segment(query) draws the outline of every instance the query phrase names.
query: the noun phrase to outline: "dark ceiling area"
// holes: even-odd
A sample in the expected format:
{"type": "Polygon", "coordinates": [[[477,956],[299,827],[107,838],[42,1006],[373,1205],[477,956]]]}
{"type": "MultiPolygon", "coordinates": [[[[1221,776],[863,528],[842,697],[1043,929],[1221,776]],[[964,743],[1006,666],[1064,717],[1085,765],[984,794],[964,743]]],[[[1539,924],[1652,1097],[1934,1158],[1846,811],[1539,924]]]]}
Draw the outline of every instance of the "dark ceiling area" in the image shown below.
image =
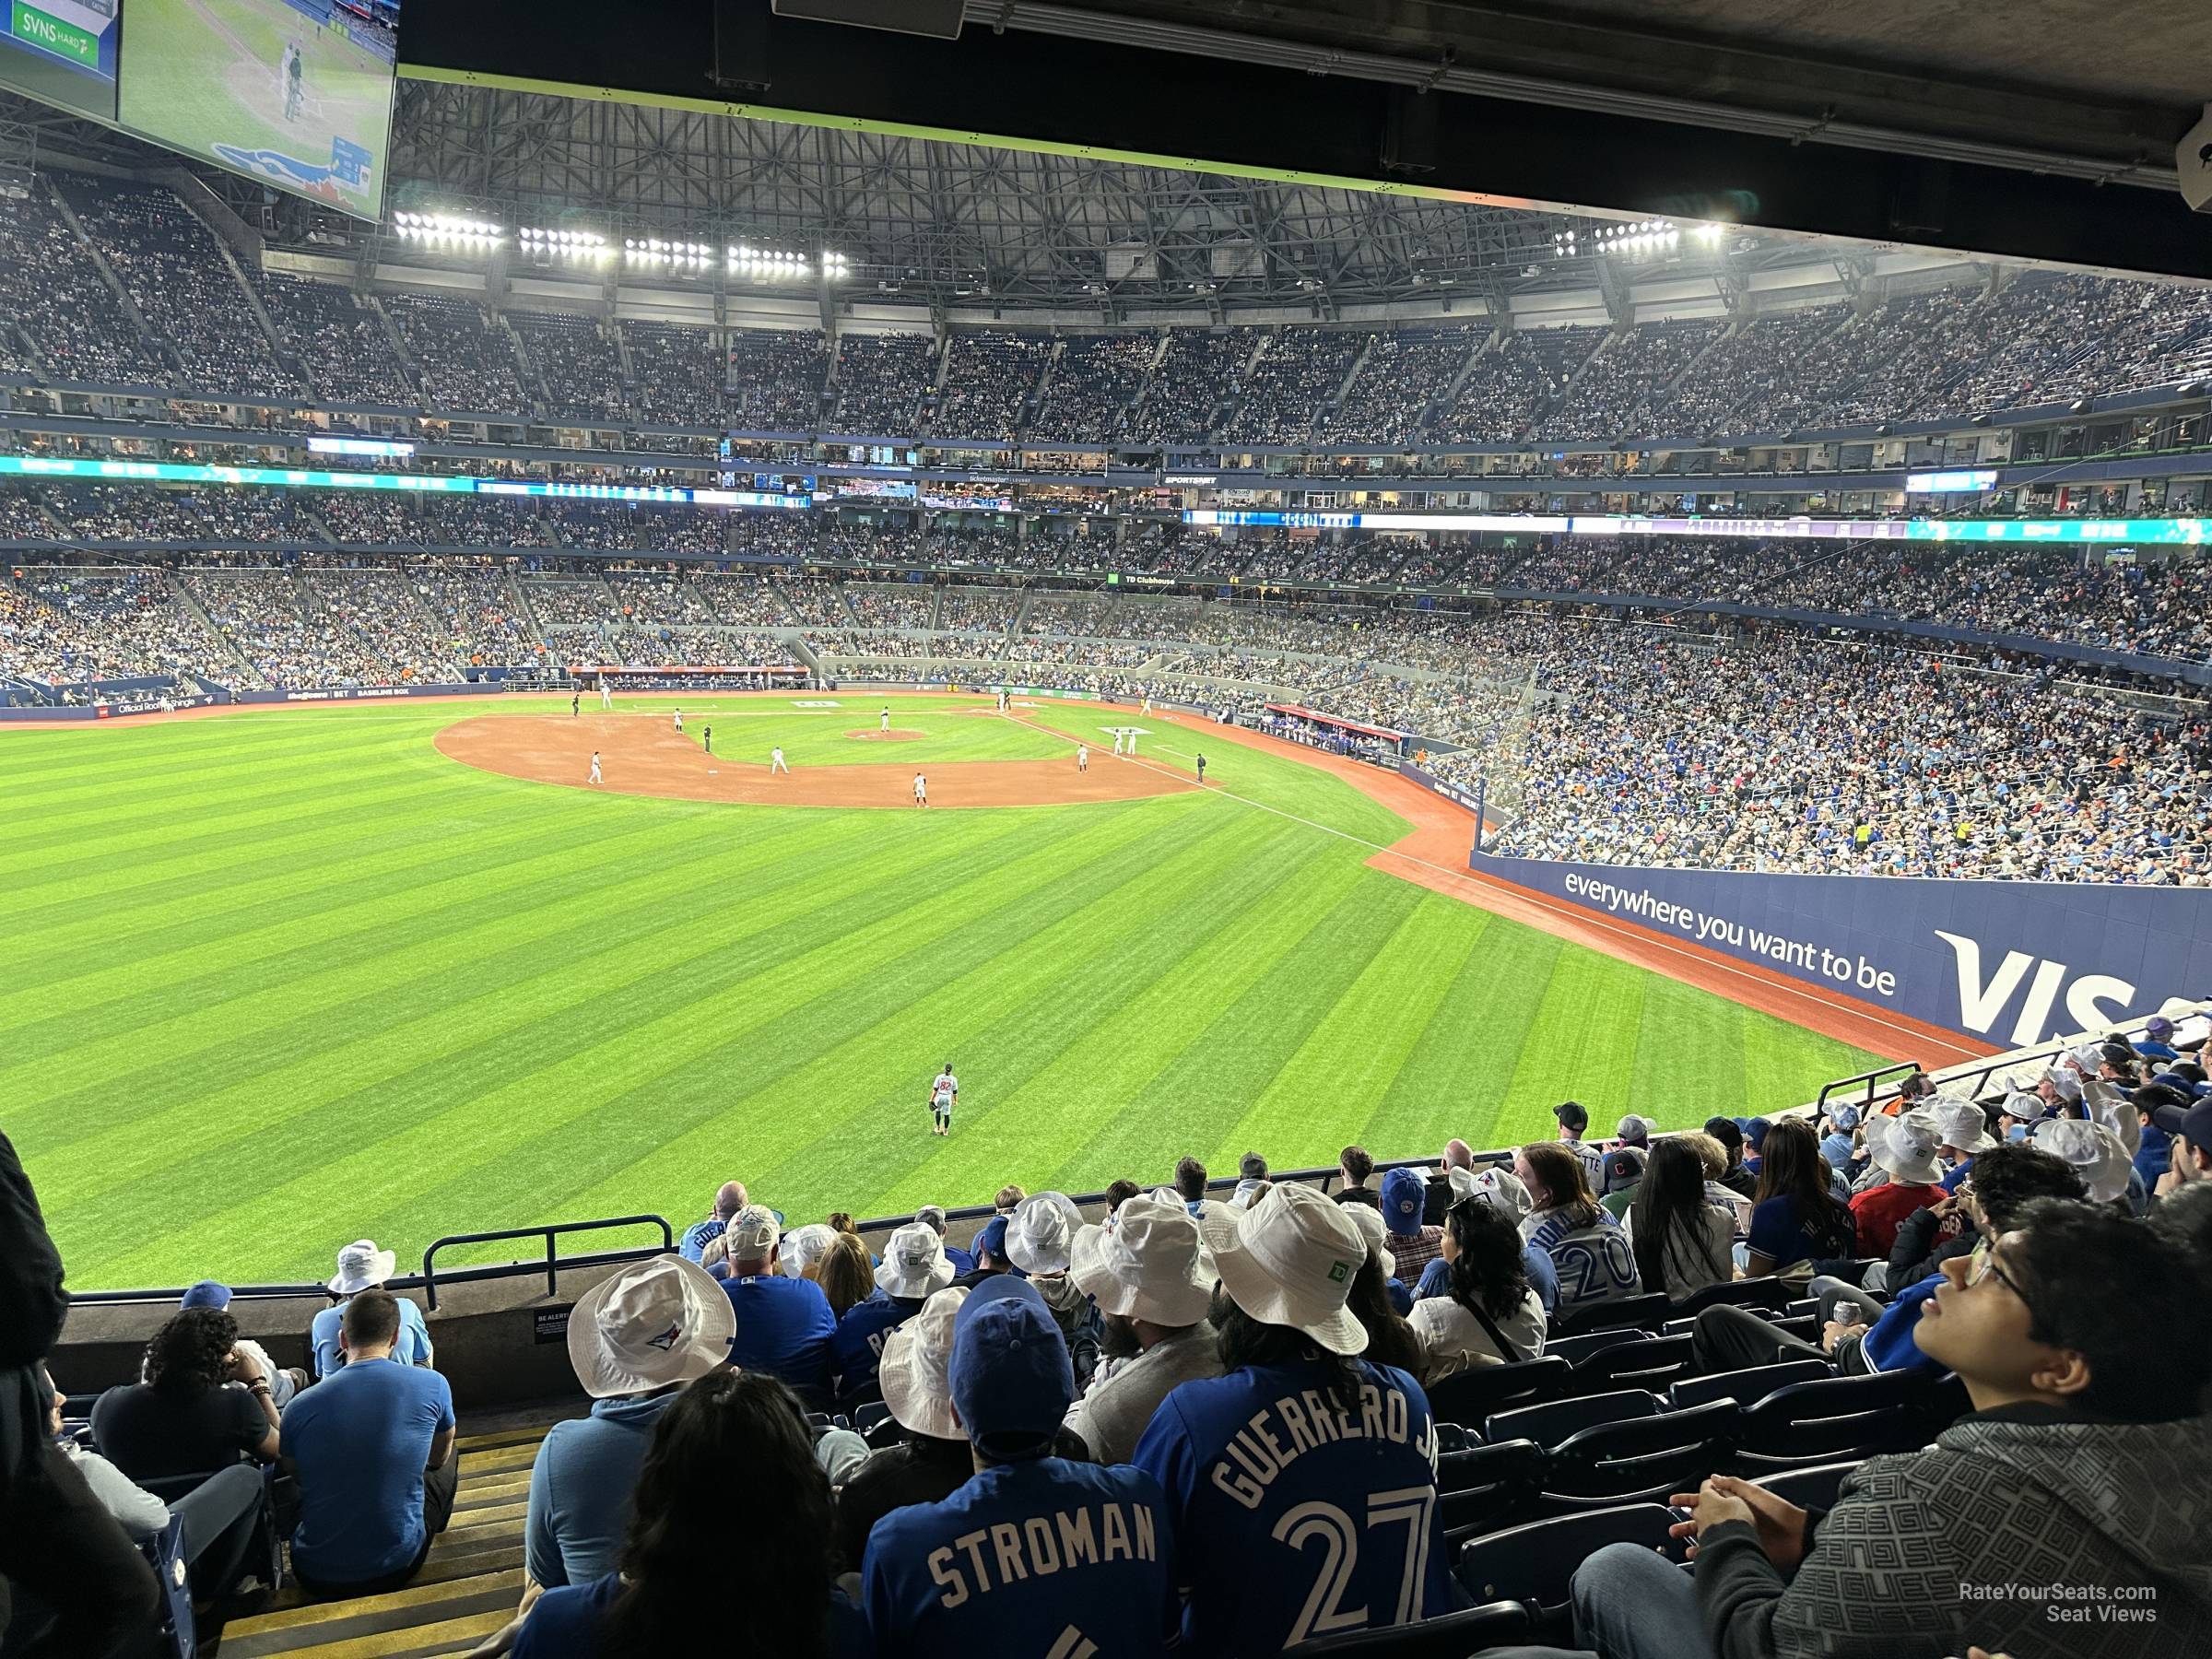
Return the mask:
{"type": "MultiPolygon", "coordinates": [[[[1127,0],[1070,6],[967,0],[955,40],[777,15],[900,16],[867,0],[626,0],[617,14],[563,0],[471,0],[408,10],[402,46],[407,66],[669,99],[712,99],[862,124],[1185,160],[1213,167],[1452,192],[1492,203],[1730,221],[1778,230],[2212,281],[2212,217],[2190,212],[2176,185],[2174,146],[2212,96],[2212,6],[2196,0],[2044,0],[2006,7],[1938,0],[1857,0],[1846,8],[1781,0],[1550,0],[1541,6],[1404,0],[1127,0]]],[[[916,28],[950,15],[943,4],[904,9],[916,28]]]]}

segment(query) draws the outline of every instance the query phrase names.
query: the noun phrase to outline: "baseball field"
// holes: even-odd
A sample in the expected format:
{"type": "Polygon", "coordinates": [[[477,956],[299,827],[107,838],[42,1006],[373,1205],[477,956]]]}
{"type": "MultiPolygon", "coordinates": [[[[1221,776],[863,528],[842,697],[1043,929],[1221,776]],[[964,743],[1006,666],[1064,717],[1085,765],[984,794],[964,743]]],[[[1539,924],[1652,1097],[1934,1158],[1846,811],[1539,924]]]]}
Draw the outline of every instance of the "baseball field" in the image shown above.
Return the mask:
{"type": "Polygon", "coordinates": [[[78,1288],[320,1277],[341,1241],[371,1235],[412,1264],[439,1234],[641,1212],[689,1220],[730,1175],[796,1221],[984,1201],[1004,1182],[1088,1191],[1118,1176],[1161,1181],[1185,1151],[1224,1172],[1250,1147],[1286,1166],[1326,1163],[1355,1139],[1382,1157],[1432,1154],[1453,1134],[1488,1147],[1550,1134],[1552,1104],[1577,1097],[1600,1125],[1636,1110],[1668,1126],[1795,1103],[1874,1060],[1861,1050],[1478,909],[1369,862],[1410,827],[1385,805],[1300,755],[1221,742],[1202,724],[1047,703],[1000,716],[976,699],[845,695],[681,700],[680,739],[669,698],[618,698],[611,714],[550,699],[344,705],[0,733],[10,810],[0,820],[0,1120],[24,1156],[78,1288]],[[926,1084],[950,1060],[962,1090],[950,1138],[929,1134],[926,1084]],[[1075,742],[1090,744],[1090,777],[1126,774],[1125,798],[1087,797],[1076,775],[1075,742]],[[1142,725],[1141,762],[1111,757],[1113,725],[1142,725]],[[913,806],[911,772],[927,774],[931,807],[913,806]],[[766,775],[779,744],[793,775],[766,775]]]}

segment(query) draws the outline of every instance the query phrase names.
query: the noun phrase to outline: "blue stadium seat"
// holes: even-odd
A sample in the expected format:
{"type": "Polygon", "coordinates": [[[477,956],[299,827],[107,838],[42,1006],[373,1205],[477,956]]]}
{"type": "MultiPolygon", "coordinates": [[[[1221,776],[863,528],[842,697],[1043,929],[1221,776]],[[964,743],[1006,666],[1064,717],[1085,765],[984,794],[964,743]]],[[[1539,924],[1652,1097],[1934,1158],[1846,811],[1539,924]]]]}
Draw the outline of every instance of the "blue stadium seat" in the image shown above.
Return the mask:
{"type": "Polygon", "coordinates": [[[1485,1439],[1492,1442],[1524,1437],[1545,1446],[1554,1445],[1583,1430],[1598,1425],[1657,1415],[1659,1403],[1651,1393],[1641,1390],[1630,1390],[1565,1398],[1494,1414],[1486,1421],[1485,1439]]]}
{"type": "Polygon", "coordinates": [[[1671,1314],[1670,1305],[1664,1294],[1653,1293],[1610,1300],[1575,1310],[1552,1323],[1557,1336],[1565,1337],[1630,1324],[1656,1331],[1671,1314]]]}
{"type": "Polygon", "coordinates": [[[1709,1286],[1673,1306],[1674,1313],[1691,1317],[1707,1307],[1722,1304],[1783,1311],[1787,1300],[1787,1290],[1783,1281],[1771,1275],[1759,1277],[1724,1282],[1709,1286]]]}
{"type": "Polygon", "coordinates": [[[1442,1614],[1417,1624],[1377,1630],[1349,1631],[1312,1641],[1300,1646],[1300,1654],[1363,1656],[1367,1659],[1465,1659],[1492,1648],[1526,1641],[1534,1623],[1530,1611],[1516,1602],[1503,1601],[1442,1614]]]}
{"type": "Polygon", "coordinates": [[[1575,1363],[1574,1375],[1577,1393],[1625,1387],[1656,1390],[1665,1388],[1692,1362],[1692,1337],[1686,1334],[1612,1346],[1586,1356],[1575,1363]]]}
{"type": "Polygon", "coordinates": [[[1545,1450],[1531,1440],[1513,1440],[1442,1455],[1438,1459],[1439,1521],[1449,1545],[1525,1520],[1531,1504],[1543,1483],[1546,1463],[1545,1450]]]}
{"type": "Polygon", "coordinates": [[[1809,1343],[1818,1344],[1821,1335],[1820,1323],[1817,1313],[1774,1318],[1771,1321],[1778,1331],[1809,1343]]]}
{"type": "Polygon", "coordinates": [[[1676,1380],[1667,1391],[1670,1408],[1678,1410],[1716,1400],[1732,1399],[1740,1404],[1756,1401],[1789,1383],[1826,1379],[1834,1373],[1825,1360],[1807,1359],[1676,1380]]]}
{"type": "Polygon", "coordinates": [[[1440,1423],[1480,1426],[1500,1410],[1563,1397],[1571,1384],[1572,1370],[1566,1359],[1548,1355],[1518,1364],[1479,1367],[1442,1380],[1427,1390],[1433,1418],[1440,1423]]]}
{"type": "Polygon", "coordinates": [[[853,1426],[856,1431],[865,1434],[877,1424],[888,1418],[890,1415],[888,1405],[879,1400],[860,1404],[852,1414],[853,1426]]]}
{"type": "Polygon", "coordinates": [[[1633,1325],[1558,1338],[1547,1342],[1545,1353],[1578,1365],[1593,1354],[1620,1345],[1649,1340],[1653,1334],[1633,1325]]]}
{"type": "Polygon", "coordinates": [[[1924,1371],[1813,1380],[1787,1384],[1742,1408],[1740,1438],[1734,1464],[1739,1472],[1751,1477],[1884,1453],[1916,1450],[1932,1438],[1930,1409],[1938,1381],[1924,1371]]]}
{"type": "Polygon", "coordinates": [[[1672,1494],[1692,1490],[1724,1465],[1735,1445],[1739,1415],[1734,1402],[1722,1400],[1686,1409],[1610,1422],[1585,1429],[1553,1448],[1547,1462],[1541,1502],[1546,1509],[1562,1511],[1637,1501],[1662,1503],[1672,1494]]]}
{"type": "Polygon", "coordinates": [[[1529,1607],[1539,1622],[1535,1641],[1560,1633],[1573,1572],[1589,1555],[1607,1545],[1625,1542],[1659,1550],[1677,1562],[1684,1559],[1683,1546],[1667,1535],[1675,1517],[1660,1504],[1631,1504],[1559,1515],[1476,1538],[1464,1545],[1453,1571],[1477,1603],[1514,1598],[1529,1607]]]}
{"type": "Polygon", "coordinates": [[[193,1659],[196,1652],[196,1632],[192,1587],[183,1550],[182,1520],[172,1514],[159,1534],[141,1546],[160,1586],[161,1597],[158,1652],[171,1659],[193,1659]]]}
{"type": "Polygon", "coordinates": [[[1759,1477],[1755,1483],[1802,1509],[1825,1509],[1834,1506],[1843,1477],[1857,1466],[1856,1460],[1837,1462],[1759,1477]]]}

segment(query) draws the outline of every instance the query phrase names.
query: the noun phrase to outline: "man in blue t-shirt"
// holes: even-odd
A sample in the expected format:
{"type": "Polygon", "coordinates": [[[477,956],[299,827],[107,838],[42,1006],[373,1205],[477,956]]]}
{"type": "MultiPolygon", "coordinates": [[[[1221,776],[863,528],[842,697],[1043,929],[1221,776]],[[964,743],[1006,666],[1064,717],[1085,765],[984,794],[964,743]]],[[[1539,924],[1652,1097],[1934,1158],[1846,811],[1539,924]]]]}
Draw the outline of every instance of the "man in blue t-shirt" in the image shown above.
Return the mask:
{"type": "Polygon", "coordinates": [[[339,1339],[347,1363],[334,1374],[295,1397],[282,1417],[280,1436],[283,1453],[294,1463],[301,1510],[290,1547],[294,1571],[303,1583],[319,1592],[362,1596],[398,1588],[418,1571],[434,1537],[450,1520],[456,1488],[455,1423],[448,1383],[433,1370],[396,1362],[394,1349],[401,1336],[401,1303],[387,1291],[369,1288],[353,1297],[345,1309],[339,1339]]]}
{"type": "MultiPolygon", "coordinates": [[[[364,1290],[382,1287],[396,1266],[395,1252],[380,1250],[372,1241],[360,1239],[338,1252],[336,1272],[325,1286],[336,1302],[315,1316],[311,1327],[311,1343],[316,1377],[329,1377],[347,1362],[339,1339],[342,1316],[347,1300],[364,1290]]],[[[394,1356],[403,1364],[429,1366],[435,1357],[422,1312],[411,1300],[397,1298],[402,1324],[394,1356]]]]}
{"type": "Polygon", "coordinates": [[[1177,1541],[1177,1581],[1189,1593],[1181,1631],[1184,1650],[1217,1659],[1274,1653],[1330,1633],[1407,1625],[1452,1607],[1436,1504],[1434,1430],[1424,1391],[1406,1371],[1359,1361],[1368,1334],[1344,1304],[1368,1249],[1358,1229],[1337,1206],[1303,1185],[1277,1185],[1250,1210],[1224,1210],[1200,1221],[1221,1281],[1212,1305],[1225,1375],[1182,1383],[1160,1403],[1132,1459],[1165,1489],[1177,1541]]]}
{"type": "Polygon", "coordinates": [[[731,1180],[718,1190],[710,1216],[688,1228],[677,1239],[677,1252],[682,1259],[700,1265],[705,1248],[714,1239],[722,1235],[731,1219],[748,1204],[748,1193],[742,1181],[731,1180]]]}
{"type": "Polygon", "coordinates": [[[890,1334],[920,1310],[928,1297],[950,1285],[955,1274],[938,1236],[926,1223],[916,1221],[896,1229],[885,1247],[882,1260],[875,1274],[877,1288],[873,1295],[849,1309],[837,1324],[831,1344],[831,1364],[841,1399],[877,1386],[880,1354],[890,1334]]]}
{"type": "Polygon", "coordinates": [[[736,1316],[736,1333],[730,1348],[731,1359],[744,1369],[768,1371],[799,1391],[812,1406],[826,1406],[831,1399],[831,1344],[837,1323],[825,1294],[813,1280],[785,1277],[777,1271],[780,1225],[773,1211],[754,1204],[740,1211],[725,1230],[730,1276],[721,1285],[736,1316]]]}
{"type": "Polygon", "coordinates": [[[1056,1321],[1032,1282],[998,1275],[971,1294],[956,1314],[947,1381],[954,1414],[970,1437],[977,1473],[947,1499],[892,1510],[872,1528],[862,1566],[863,1605],[881,1659],[971,1659],[978,1653],[1157,1655],[1164,1653],[1175,1615],[1172,1531],[1159,1486],[1137,1469],[1070,1463],[1049,1454],[1075,1393],[1073,1368],[1056,1321]]]}

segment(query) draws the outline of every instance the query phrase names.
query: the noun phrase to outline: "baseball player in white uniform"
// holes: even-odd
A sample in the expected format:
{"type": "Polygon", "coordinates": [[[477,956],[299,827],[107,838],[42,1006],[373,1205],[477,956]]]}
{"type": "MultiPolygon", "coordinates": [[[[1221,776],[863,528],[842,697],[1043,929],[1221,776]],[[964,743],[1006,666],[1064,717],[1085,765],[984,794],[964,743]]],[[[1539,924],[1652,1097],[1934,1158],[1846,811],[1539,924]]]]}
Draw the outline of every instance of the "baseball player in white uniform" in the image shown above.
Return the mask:
{"type": "Polygon", "coordinates": [[[604,674],[599,677],[598,685],[602,711],[611,711],[612,705],[611,683],[608,677],[604,674]]]}
{"type": "Polygon", "coordinates": [[[1123,731],[1116,727],[1113,731],[1113,747],[1112,752],[1115,757],[1122,757],[1124,752],[1124,739],[1123,731]]]}
{"type": "Polygon", "coordinates": [[[949,1060],[941,1073],[934,1079],[930,1092],[930,1105],[933,1117],[933,1135],[948,1135],[952,1112],[957,1101],[958,1083],[949,1060]]]}
{"type": "Polygon", "coordinates": [[[600,753],[594,750],[591,755],[589,782],[595,785],[603,783],[600,753]]]}
{"type": "Polygon", "coordinates": [[[887,705],[879,712],[879,732],[887,735],[890,728],[890,717],[887,705]]]}
{"type": "Polygon", "coordinates": [[[1127,742],[1126,753],[1129,758],[1134,758],[1137,755],[1138,734],[1135,729],[1131,729],[1126,733],[1127,742]]]}
{"type": "Polygon", "coordinates": [[[913,778],[912,791],[917,807],[926,807],[928,805],[925,775],[918,771],[913,778]]]}
{"type": "Polygon", "coordinates": [[[771,747],[771,776],[779,772],[788,775],[790,771],[780,745],[771,747]]]}
{"type": "Polygon", "coordinates": [[[1077,758],[1078,772],[1088,772],[1088,751],[1087,744],[1078,744],[1077,758]]]}
{"type": "Polygon", "coordinates": [[[674,730],[677,735],[681,735],[684,730],[683,717],[679,707],[674,711],[674,730]]]}

